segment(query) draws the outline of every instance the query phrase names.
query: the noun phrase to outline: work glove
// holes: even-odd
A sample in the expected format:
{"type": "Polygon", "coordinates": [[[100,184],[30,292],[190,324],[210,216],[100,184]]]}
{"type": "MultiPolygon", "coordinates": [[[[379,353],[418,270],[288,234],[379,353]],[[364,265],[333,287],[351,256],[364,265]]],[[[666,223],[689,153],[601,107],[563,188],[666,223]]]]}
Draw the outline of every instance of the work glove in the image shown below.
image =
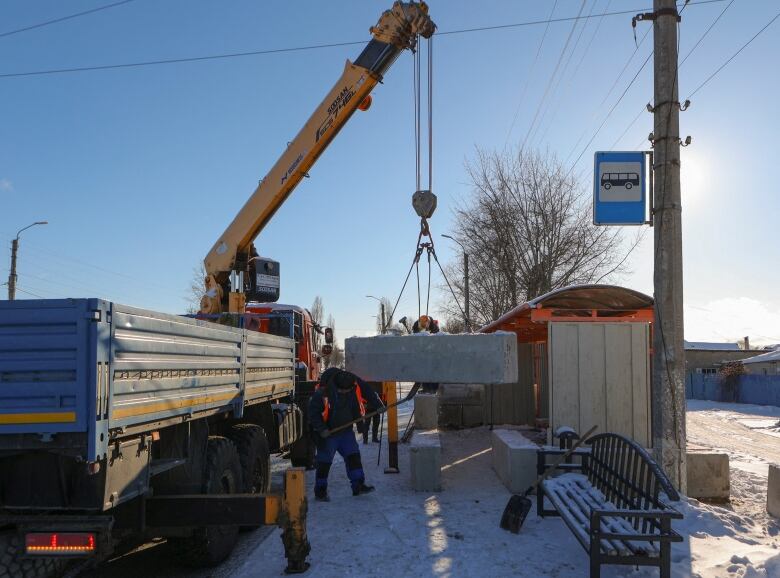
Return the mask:
{"type": "Polygon", "coordinates": [[[318,432],[321,438],[322,437],[324,439],[328,438],[331,434],[331,431],[328,429],[323,429],[318,432]]]}

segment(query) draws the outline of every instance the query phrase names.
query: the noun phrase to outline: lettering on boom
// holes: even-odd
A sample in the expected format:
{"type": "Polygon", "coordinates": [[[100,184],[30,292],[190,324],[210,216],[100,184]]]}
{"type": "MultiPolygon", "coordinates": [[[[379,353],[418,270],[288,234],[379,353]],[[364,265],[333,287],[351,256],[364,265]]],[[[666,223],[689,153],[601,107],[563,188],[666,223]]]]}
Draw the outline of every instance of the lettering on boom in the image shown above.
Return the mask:
{"type": "Polygon", "coordinates": [[[325,120],[316,131],[315,142],[318,142],[323,135],[332,127],[341,110],[353,99],[357,90],[365,81],[365,77],[361,76],[353,87],[344,87],[330,105],[327,110],[327,116],[325,120]]]}
{"type": "Polygon", "coordinates": [[[300,163],[304,159],[305,151],[298,155],[298,156],[293,162],[281,179],[280,184],[284,184],[286,180],[290,177],[296,168],[300,163]]]}

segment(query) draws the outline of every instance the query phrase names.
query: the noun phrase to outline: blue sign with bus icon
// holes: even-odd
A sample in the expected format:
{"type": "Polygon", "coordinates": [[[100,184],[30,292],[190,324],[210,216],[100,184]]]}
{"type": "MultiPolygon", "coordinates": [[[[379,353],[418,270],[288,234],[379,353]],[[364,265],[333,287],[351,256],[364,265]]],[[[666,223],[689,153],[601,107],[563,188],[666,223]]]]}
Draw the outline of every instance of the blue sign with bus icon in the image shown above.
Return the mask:
{"type": "Polygon", "coordinates": [[[646,153],[642,152],[595,152],[594,178],[593,222],[597,225],[640,225],[647,223],[646,212],[647,199],[646,190],[646,153]]]}

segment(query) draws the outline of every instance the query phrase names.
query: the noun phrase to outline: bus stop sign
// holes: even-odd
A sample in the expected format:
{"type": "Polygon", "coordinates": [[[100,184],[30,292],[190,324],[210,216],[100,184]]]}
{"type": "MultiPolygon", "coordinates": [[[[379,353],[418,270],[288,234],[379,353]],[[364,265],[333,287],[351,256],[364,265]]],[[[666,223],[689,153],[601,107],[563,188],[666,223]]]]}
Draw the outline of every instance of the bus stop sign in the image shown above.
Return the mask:
{"type": "Polygon", "coordinates": [[[593,219],[594,225],[640,225],[646,223],[646,152],[595,152],[593,219]]]}

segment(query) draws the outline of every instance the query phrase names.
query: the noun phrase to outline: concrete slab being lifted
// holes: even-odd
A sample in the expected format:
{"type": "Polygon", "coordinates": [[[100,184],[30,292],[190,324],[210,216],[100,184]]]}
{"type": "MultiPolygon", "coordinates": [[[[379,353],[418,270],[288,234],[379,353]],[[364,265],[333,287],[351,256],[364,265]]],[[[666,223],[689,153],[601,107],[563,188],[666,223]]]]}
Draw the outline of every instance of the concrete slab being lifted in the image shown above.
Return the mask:
{"type": "Polygon", "coordinates": [[[517,346],[515,333],[498,332],[487,334],[445,334],[381,335],[373,337],[352,337],[345,340],[346,369],[369,381],[394,381],[448,383],[469,383],[492,384],[514,383],[518,382],[517,346]]]}

